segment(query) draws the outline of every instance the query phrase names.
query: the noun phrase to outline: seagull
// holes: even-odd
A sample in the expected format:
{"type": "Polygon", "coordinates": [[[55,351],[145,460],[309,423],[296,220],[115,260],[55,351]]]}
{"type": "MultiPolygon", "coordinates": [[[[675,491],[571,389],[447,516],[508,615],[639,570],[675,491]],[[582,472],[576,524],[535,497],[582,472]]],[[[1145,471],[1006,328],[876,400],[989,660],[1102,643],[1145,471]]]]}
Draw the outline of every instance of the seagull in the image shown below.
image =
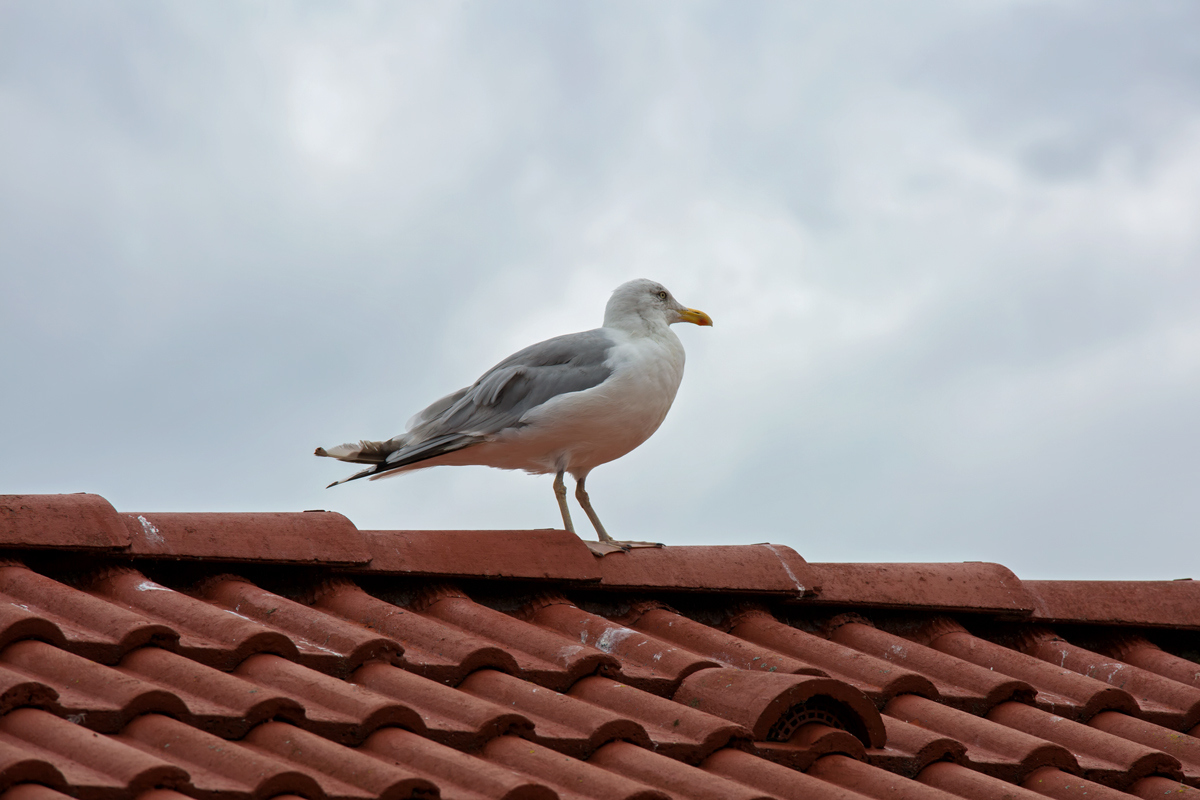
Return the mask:
{"type": "Polygon", "coordinates": [[[470,386],[439,399],[407,421],[406,432],[385,441],[364,441],[315,450],[315,455],[371,466],[330,486],[366,477],[372,480],[414,470],[443,465],[479,465],[555,476],[554,489],[565,529],[575,534],[567,503],[566,472],[575,479],[575,497],[590,520],[601,543],[628,549],[608,534],[590,502],[584,481],[594,468],[626,455],[648,439],[666,418],[683,377],[685,358],[684,346],[669,325],[681,321],[709,327],[713,323],[707,313],[681,305],[661,283],[638,278],[620,285],[610,296],[601,328],[555,337],[530,346],[501,361],[470,386]]]}

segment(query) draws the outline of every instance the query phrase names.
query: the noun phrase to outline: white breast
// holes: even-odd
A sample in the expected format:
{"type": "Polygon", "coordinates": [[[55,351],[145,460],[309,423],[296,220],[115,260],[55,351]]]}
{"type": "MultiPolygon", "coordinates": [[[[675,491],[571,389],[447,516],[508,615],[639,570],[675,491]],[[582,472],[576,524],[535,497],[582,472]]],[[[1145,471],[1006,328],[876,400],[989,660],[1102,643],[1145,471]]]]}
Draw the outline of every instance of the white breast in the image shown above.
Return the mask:
{"type": "Polygon", "coordinates": [[[685,356],[682,344],[670,328],[664,327],[654,336],[633,336],[621,331],[610,331],[617,343],[606,363],[614,370],[606,381],[594,388],[558,397],[529,412],[522,420],[525,425],[500,434],[496,443],[525,463],[504,465],[536,473],[547,473],[565,469],[577,478],[599,465],[623,456],[648,439],[659,427],[672,405],[683,376],[685,356]]]}

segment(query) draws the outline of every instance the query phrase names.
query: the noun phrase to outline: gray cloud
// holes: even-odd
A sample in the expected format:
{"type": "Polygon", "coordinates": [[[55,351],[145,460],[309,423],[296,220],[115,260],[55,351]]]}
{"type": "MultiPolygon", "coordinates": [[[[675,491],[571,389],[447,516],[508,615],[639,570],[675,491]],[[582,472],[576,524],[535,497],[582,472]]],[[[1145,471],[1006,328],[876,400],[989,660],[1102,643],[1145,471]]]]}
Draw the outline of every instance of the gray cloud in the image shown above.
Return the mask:
{"type": "Polygon", "coordinates": [[[256,6],[232,3],[90,4],[15,1],[0,6],[0,322],[8,379],[0,479],[4,492],[97,491],[125,510],[342,510],[362,528],[535,527],[558,524],[548,480],[482,469],[440,470],[324,492],[341,468],[310,457],[312,446],[397,433],[411,413],[531,340],[598,324],[608,291],[628,277],[652,276],[716,318],[715,330],[683,330],[690,370],[671,416],[651,442],[588,480],[596,505],[618,535],[675,542],[782,541],[812,560],[1000,560],[1024,577],[1176,577],[1195,572],[1200,389],[1200,71],[1191,37],[1200,14],[1190,3],[1046,2],[937,3],[383,4],[256,6]]]}

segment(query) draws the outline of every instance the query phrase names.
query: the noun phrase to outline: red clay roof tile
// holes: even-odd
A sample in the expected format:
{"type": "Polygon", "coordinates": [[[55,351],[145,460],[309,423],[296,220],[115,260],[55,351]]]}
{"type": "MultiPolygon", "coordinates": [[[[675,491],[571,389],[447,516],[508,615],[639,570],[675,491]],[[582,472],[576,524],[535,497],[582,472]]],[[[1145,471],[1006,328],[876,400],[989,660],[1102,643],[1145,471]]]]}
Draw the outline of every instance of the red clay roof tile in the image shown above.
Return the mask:
{"type": "Polygon", "coordinates": [[[1181,776],[1180,764],[1177,759],[1152,748],[1109,734],[1102,730],[1054,715],[1022,703],[1010,702],[999,705],[990,711],[986,719],[1063,746],[1070,750],[1085,778],[1122,788],[1149,774],[1160,774],[1173,777],[1181,776]]]}
{"type": "Polygon", "coordinates": [[[1200,664],[1171,654],[1164,651],[1143,637],[1134,635],[1109,636],[1098,650],[1103,653],[1126,663],[1194,688],[1200,688],[1200,664]]]}
{"type": "Polygon", "coordinates": [[[750,730],[756,741],[787,741],[800,726],[811,721],[827,723],[850,731],[865,745],[878,747],[884,743],[886,733],[878,712],[867,697],[849,685],[827,678],[813,676],[755,672],[728,668],[701,670],[685,679],[674,696],[675,701],[740,724],[750,730]]]}
{"type": "Polygon", "coordinates": [[[352,681],[404,704],[418,714],[423,723],[425,735],[445,745],[466,750],[481,747],[488,739],[510,733],[528,737],[533,731],[533,721],[511,707],[505,707],[388,664],[374,663],[363,666],[351,676],[352,681]]]}
{"type": "Polygon", "coordinates": [[[557,796],[552,789],[518,772],[434,742],[410,732],[395,728],[384,728],[372,735],[363,746],[364,751],[395,764],[417,765],[421,773],[437,785],[443,800],[554,800],[557,796]]]}
{"type": "Polygon", "coordinates": [[[377,728],[387,725],[401,726],[420,733],[424,732],[425,726],[419,714],[407,705],[362,686],[341,680],[271,654],[259,654],[249,658],[235,670],[234,675],[295,700],[304,708],[304,719],[297,724],[326,738],[348,744],[358,744],[377,728]]]}
{"type": "Polygon", "coordinates": [[[343,677],[369,660],[380,658],[390,660],[397,659],[404,649],[399,642],[352,622],[276,595],[239,578],[224,577],[207,581],[199,591],[200,596],[216,606],[250,618],[284,633],[296,645],[298,661],[313,668],[343,677]]]}
{"type": "Polygon", "coordinates": [[[818,759],[831,754],[841,754],[860,761],[866,759],[865,749],[861,741],[847,731],[816,722],[809,722],[800,726],[787,741],[754,741],[747,747],[748,751],[767,760],[798,770],[806,770],[818,759]]]}
{"type": "Polygon", "coordinates": [[[171,762],[185,770],[190,777],[188,793],[203,798],[227,800],[258,800],[282,794],[296,794],[310,798],[322,797],[322,788],[313,776],[278,757],[261,752],[243,742],[229,742],[166,716],[149,714],[135,719],[114,740],[171,762]]]}
{"type": "Polygon", "coordinates": [[[167,711],[186,723],[226,739],[240,739],[256,724],[277,717],[303,721],[305,713],[301,703],[281,693],[159,648],[147,647],[130,652],[117,666],[118,671],[170,692],[184,704],[186,710],[182,713],[167,711]]]}
{"type": "Polygon", "coordinates": [[[129,531],[130,553],[135,556],[214,561],[256,561],[272,563],[312,563],[330,565],[358,565],[370,562],[371,554],[355,526],[346,517],[333,512],[315,511],[295,513],[172,513],[150,512],[124,515],[125,527],[129,531]]]}
{"type": "MultiPolygon", "coordinates": [[[[42,615],[0,591],[0,646],[26,638],[36,638],[52,642],[59,646],[66,646],[66,639],[59,627],[42,615]]],[[[0,565],[0,573],[5,568],[0,565]]]]}
{"type": "MultiPolygon", "coordinates": [[[[958,764],[947,762],[938,762],[928,766],[918,775],[916,780],[923,784],[967,800],[1042,800],[1043,795],[1029,789],[996,778],[990,775],[958,764]]],[[[1043,767],[1035,771],[1035,775],[1048,768],[1043,767]]]]}
{"type": "Polygon", "coordinates": [[[490,667],[514,673],[520,669],[515,658],[499,644],[430,618],[413,610],[399,607],[370,595],[354,584],[340,580],[329,585],[314,604],[315,608],[334,614],[402,643],[404,648],[403,663],[409,668],[428,678],[455,685],[473,670],[490,667]]]}
{"type": "Polygon", "coordinates": [[[1150,776],[1139,781],[1130,789],[1130,793],[1145,800],[1197,800],[1200,796],[1200,790],[1194,788],[1171,779],[1158,776],[1150,776]]]}
{"type": "Polygon", "coordinates": [[[817,602],[850,607],[911,608],[991,612],[1024,616],[1033,611],[1035,602],[1016,575],[1001,565],[979,562],[937,564],[849,564],[815,563],[810,565],[818,575],[822,587],[817,602]]]}
{"type": "MultiPolygon", "coordinates": [[[[912,695],[902,695],[890,701],[884,710],[885,714],[955,739],[965,745],[968,766],[1008,782],[1019,782],[1033,770],[1043,766],[1053,766],[1071,771],[1078,771],[1078,763],[1067,748],[1026,732],[912,695]]],[[[1027,709],[1038,710],[1021,703],[1012,703],[1027,709]]]]}
{"type": "Polygon", "coordinates": [[[603,668],[616,669],[620,663],[615,657],[556,632],[516,619],[511,616],[479,604],[455,591],[443,591],[434,596],[420,611],[421,615],[450,628],[445,635],[460,636],[464,633],[490,642],[513,657],[517,667],[516,674],[535,683],[558,690],[566,689],[577,679],[603,668]]]}
{"type": "Polygon", "coordinates": [[[823,671],[811,665],[698,622],[668,609],[651,607],[628,621],[629,626],[658,639],[672,643],[697,655],[728,667],[747,670],[824,676],[823,671]]]}
{"type": "Polygon", "coordinates": [[[815,592],[820,581],[805,560],[790,547],[768,544],[732,546],[688,546],[664,548],[637,548],[624,553],[613,553],[598,560],[603,586],[610,588],[678,591],[735,592],[746,594],[778,594],[797,599],[815,592]]]}
{"type": "MultiPolygon", "coordinates": [[[[64,789],[68,788],[68,784],[62,773],[46,758],[38,754],[36,750],[20,740],[0,732],[0,790],[12,785],[24,782],[35,782],[64,789]]],[[[20,796],[29,796],[31,792],[21,792],[20,796]]]]}
{"type": "Polygon", "coordinates": [[[253,729],[244,741],[258,752],[269,753],[312,775],[329,798],[358,798],[382,800],[400,800],[438,797],[437,785],[419,773],[419,767],[401,767],[371,751],[342,747],[320,736],[281,722],[268,722],[253,729]]]}
{"type": "MultiPolygon", "coordinates": [[[[17,708],[31,706],[46,708],[52,707],[58,699],[59,692],[47,682],[22,671],[10,669],[0,665],[0,715],[17,708]]],[[[4,653],[0,651],[0,664],[4,664],[4,653]]],[[[58,653],[65,652],[52,647],[58,653]]]]}
{"type": "Polygon", "coordinates": [[[925,676],[934,683],[938,691],[938,701],[951,707],[981,715],[998,703],[1011,699],[1032,699],[1036,692],[1028,683],[1009,677],[857,621],[850,621],[835,627],[829,637],[834,641],[889,662],[896,663],[925,676]]]}
{"type": "Polygon", "coordinates": [[[650,740],[644,728],[635,721],[601,707],[494,670],[480,670],[469,676],[458,688],[466,693],[516,710],[534,723],[534,731],[528,738],[553,749],[580,759],[586,759],[595,749],[608,742],[624,739],[649,748],[650,740]]]}
{"type": "Polygon", "coordinates": [[[120,516],[106,500],[98,495],[81,493],[56,495],[0,495],[0,546],[11,547],[99,550],[117,550],[129,547],[130,537],[120,516]]]}
{"type": "Polygon", "coordinates": [[[506,766],[525,774],[554,789],[563,800],[586,798],[593,800],[670,800],[669,795],[637,781],[570,757],[532,742],[510,736],[501,736],[489,742],[482,751],[483,757],[494,763],[506,766]]]}
{"type": "Polygon", "coordinates": [[[929,679],[919,674],[837,643],[797,629],[780,622],[764,610],[738,615],[729,631],[733,635],[812,665],[830,677],[846,682],[863,692],[879,706],[897,694],[907,693],[936,698],[939,692],[929,679]]]}
{"type": "Polygon", "coordinates": [[[865,754],[867,760],[874,766],[911,778],[932,762],[946,760],[965,764],[965,745],[954,739],[887,715],[881,716],[886,732],[886,741],[882,747],[869,749],[865,754]]]}
{"type": "MultiPolygon", "coordinates": [[[[27,640],[12,644],[0,653],[0,664],[36,678],[52,689],[57,698],[42,705],[80,725],[101,732],[115,732],[139,714],[155,711],[180,716],[189,714],[186,705],[172,692],[115,669],[100,665],[49,644],[34,640],[27,640]]],[[[37,703],[25,702],[29,707],[37,703]]]]}
{"type": "Polygon", "coordinates": [[[660,754],[689,763],[697,763],[716,750],[727,745],[733,740],[751,739],[751,732],[743,726],[605,677],[592,676],[581,679],[567,692],[570,696],[623,715],[627,718],[639,722],[649,736],[652,748],[660,754]]]}
{"type": "MultiPolygon", "coordinates": [[[[0,800],[68,800],[69,796],[43,785],[32,783],[22,783],[11,787],[0,796],[0,800]]],[[[163,792],[173,794],[181,800],[185,796],[166,790],[157,790],[163,792]]],[[[0,769],[0,776],[4,773],[0,769]]]]}
{"type": "MultiPolygon", "coordinates": [[[[1028,618],[1030,592],[995,565],[828,565],[829,591],[822,597],[801,596],[823,573],[783,547],[667,548],[596,557],[562,531],[361,533],[338,515],[294,515],[122,516],[136,546],[63,558],[24,543],[0,557],[0,790],[23,800],[131,800],[140,792],[155,800],[269,800],[281,795],[321,800],[432,796],[455,800],[645,797],[766,797],[842,800],[946,800],[939,786],[969,800],[1009,797],[1111,798],[1120,787],[1141,795],[1196,792],[1163,774],[1200,785],[1200,727],[1196,709],[1200,668],[1184,657],[1200,650],[1191,628],[1134,608],[1119,626],[1082,618],[1064,619],[1064,641],[1028,618]],[[340,554],[294,540],[304,527],[338,529],[351,543],[340,554]],[[278,538],[283,555],[237,538],[278,538]],[[460,580],[462,587],[429,583],[428,576],[460,580]],[[663,605],[670,597],[689,611],[686,617],[663,605]],[[354,547],[378,558],[354,563],[354,547]]],[[[1177,601],[1192,589],[1160,583],[1129,589],[1132,603],[1158,596],[1177,601]]],[[[43,498],[47,520],[71,504],[105,513],[102,500],[43,498]]]]}
{"type": "Polygon", "coordinates": [[[602,747],[587,762],[605,769],[615,774],[635,779],[675,797],[684,797],[693,800],[772,800],[771,796],[762,791],[649,751],[627,742],[615,742],[602,747]]]}
{"type": "Polygon", "coordinates": [[[1106,684],[1102,681],[1064,668],[1047,661],[974,636],[959,626],[957,630],[946,630],[930,640],[929,647],[1001,674],[1024,681],[1036,689],[1035,704],[1048,712],[1085,722],[1101,710],[1138,711],[1138,704],[1129,693],[1106,684]]]}
{"type": "Polygon", "coordinates": [[[152,620],[141,614],[121,608],[85,592],[74,589],[19,565],[0,566],[0,597],[19,609],[46,620],[56,631],[52,633],[43,630],[27,632],[65,647],[86,658],[103,663],[114,663],[129,650],[152,642],[170,646],[179,640],[178,633],[169,626],[152,620]]]}
{"type": "MultiPolygon", "coordinates": [[[[40,710],[27,708],[15,710],[0,718],[0,732],[21,742],[20,747],[34,757],[45,761],[61,774],[70,793],[85,800],[105,800],[156,787],[174,788],[186,784],[188,776],[184,770],[164,760],[40,710]]],[[[37,780],[30,776],[19,780],[37,780]]]]}
{"type": "Polygon", "coordinates": [[[228,671],[253,653],[272,652],[293,659],[298,657],[297,645],[282,632],[272,629],[245,616],[162,586],[134,570],[118,570],[102,576],[92,582],[87,596],[95,602],[103,602],[106,611],[114,616],[127,609],[140,616],[144,624],[157,623],[178,637],[177,651],[188,657],[207,665],[228,671]]]}
{"type": "Polygon", "coordinates": [[[360,533],[371,555],[371,563],[362,569],[374,573],[419,576],[468,578],[498,578],[579,582],[599,582],[601,575],[594,556],[577,536],[561,529],[509,531],[364,531],[360,533]]]}
{"type": "Polygon", "coordinates": [[[1171,756],[1180,762],[1184,779],[1193,785],[1200,786],[1200,739],[1193,735],[1184,735],[1172,730],[1118,712],[1103,712],[1088,722],[1089,726],[1129,741],[1138,743],[1171,756]]]}
{"type": "Polygon", "coordinates": [[[1122,792],[1068,773],[1053,767],[1047,767],[1034,771],[1022,782],[1021,786],[1042,795],[1060,800],[1129,800],[1129,796],[1122,792]]]}
{"type": "Polygon", "coordinates": [[[1034,627],[1018,640],[1023,651],[1044,661],[1121,688],[1132,696],[1139,707],[1127,710],[1149,721],[1175,729],[1188,728],[1200,722],[1200,689],[1078,647],[1044,629],[1034,627]]]}
{"type": "MultiPolygon", "coordinates": [[[[767,761],[740,750],[725,748],[714,753],[701,764],[701,768],[707,772],[724,777],[757,789],[784,800],[864,800],[865,796],[826,780],[767,761]]],[[[928,797],[924,800],[940,800],[934,797],[928,797]]]]}
{"type": "Polygon", "coordinates": [[[841,755],[833,755],[821,759],[809,770],[809,774],[877,800],[951,800],[951,796],[938,789],[900,777],[881,769],[841,755]]]}
{"type": "Polygon", "coordinates": [[[572,638],[577,638],[581,644],[588,644],[619,659],[619,665],[613,675],[626,683],[655,693],[668,694],[674,691],[682,679],[698,670],[719,665],[717,661],[698,655],[687,649],[581,609],[567,602],[547,602],[528,614],[528,620],[532,623],[572,638]]]}
{"type": "Polygon", "coordinates": [[[1049,622],[1080,622],[1200,630],[1200,581],[1190,580],[1174,581],[1024,581],[1023,585],[1034,601],[1033,618],[1049,622]]]}

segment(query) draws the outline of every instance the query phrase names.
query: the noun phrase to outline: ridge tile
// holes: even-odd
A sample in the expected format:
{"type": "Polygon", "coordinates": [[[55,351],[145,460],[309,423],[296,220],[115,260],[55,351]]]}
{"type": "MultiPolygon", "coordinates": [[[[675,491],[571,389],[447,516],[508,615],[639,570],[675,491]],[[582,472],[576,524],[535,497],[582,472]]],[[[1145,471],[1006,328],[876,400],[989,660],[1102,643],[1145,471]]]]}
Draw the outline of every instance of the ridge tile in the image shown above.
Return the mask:
{"type": "Polygon", "coordinates": [[[370,563],[359,568],[371,573],[435,577],[474,578],[497,578],[597,583],[602,578],[595,559],[579,537],[564,530],[540,529],[541,530],[367,531],[360,532],[371,557],[370,563]]]}
{"type": "Polygon", "coordinates": [[[120,550],[130,546],[130,537],[118,513],[104,498],[94,494],[74,494],[32,495],[0,495],[0,547],[14,547],[40,549],[99,550],[120,550]]]}
{"type": "Polygon", "coordinates": [[[350,566],[367,564],[372,556],[359,531],[349,519],[335,512],[312,511],[308,512],[165,513],[157,512],[129,513],[123,515],[130,545],[130,554],[139,557],[235,562],[259,562],[350,566]]]}
{"type": "Polygon", "coordinates": [[[612,589],[648,589],[693,592],[731,592],[751,594],[780,595],[792,599],[811,596],[819,590],[817,574],[801,556],[789,547],[771,544],[749,545],[675,546],[664,548],[636,548],[626,552],[611,553],[599,559],[602,587],[612,589]]]}
{"type": "Polygon", "coordinates": [[[1026,581],[1022,584],[1034,601],[1033,618],[1040,621],[1104,624],[1200,630],[1200,581],[1187,579],[1174,581],[1026,581]]]}
{"type": "Polygon", "coordinates": [[[820,577],[822,588],[817,603],[850,607],[913,608],[965,611],[985,611],[1024,618],[1033,612],[1036,602],[1016,575],[1002,565],[980,562],[961,563],[895,564],[846,563],[816,563],[809,565],[820,577]]]}

